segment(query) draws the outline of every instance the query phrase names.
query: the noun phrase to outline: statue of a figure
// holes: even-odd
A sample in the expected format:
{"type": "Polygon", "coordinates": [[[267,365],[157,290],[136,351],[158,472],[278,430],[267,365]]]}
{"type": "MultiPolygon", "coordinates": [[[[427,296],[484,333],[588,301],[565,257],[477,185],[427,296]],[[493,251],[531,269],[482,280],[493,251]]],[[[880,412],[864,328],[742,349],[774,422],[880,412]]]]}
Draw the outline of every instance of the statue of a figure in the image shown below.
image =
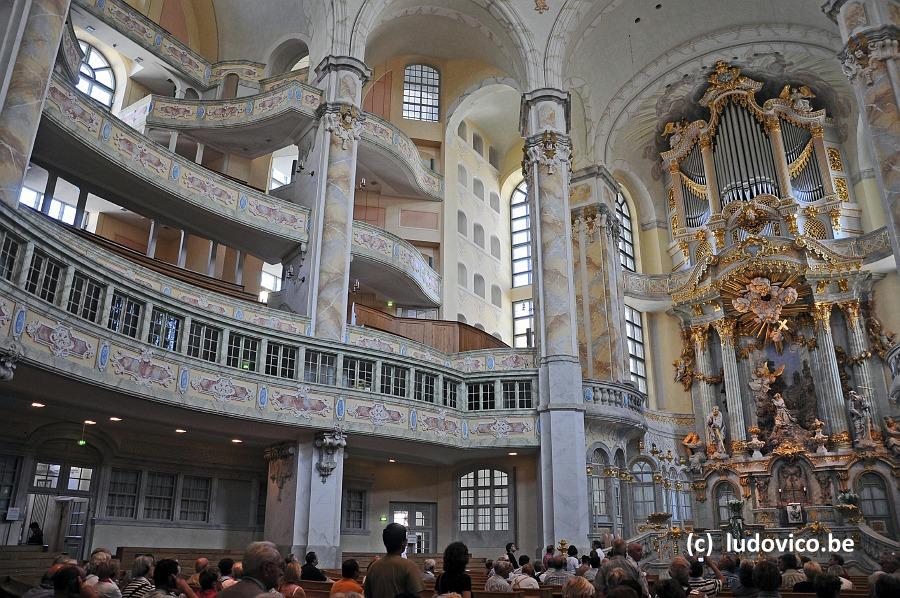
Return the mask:
{"type": "Polygon", "coordinates": [[[872,419],[871,407],[867,399],[859,394],[855,390],[851,390],[848,397],[849,405],[848,407],[852,422],[854,431],[854,438],[856,445],[865,447],[874,446],[872,431],[873,424],[872,419]]]}
{"type": "Polygon", "coordinates": [[[885,443],[887,448],[895,457],[900,458],[900,424],[892,417],[885,417],[885,443]]]}
{"type": "Polygon", "coordinates": [[[772,399],[772,403],[775,409],[775,429],[777,430],[782,427],[792,426],[796,424],[796,420],[787,408],[781,393],[775,393],[772,399]]]}
{"type": "Polygon", "coordinates": [[[691,432],[684,438],[683,443],[690,453],[688,469],[692,473],[702,473],[702,466],[707,457],[705,449],[705,444],[695,432],[691,432]]]}
{"type": "Polygon", "coordinates": [[[706,421],[707,448],[713,458],[724,458],[728,456],[725,447],[725,427],[724,418],[718,407],[714,406],[706,421]]]}
{"type": "Polygon", "coordinates": [[[781,502],[785,503],[806,503],[808,500],[806,476],[801,466],[795,463],[787,463],[781,470],[780,475],[782,488],[780,490],[781,498],[781,502]]]}

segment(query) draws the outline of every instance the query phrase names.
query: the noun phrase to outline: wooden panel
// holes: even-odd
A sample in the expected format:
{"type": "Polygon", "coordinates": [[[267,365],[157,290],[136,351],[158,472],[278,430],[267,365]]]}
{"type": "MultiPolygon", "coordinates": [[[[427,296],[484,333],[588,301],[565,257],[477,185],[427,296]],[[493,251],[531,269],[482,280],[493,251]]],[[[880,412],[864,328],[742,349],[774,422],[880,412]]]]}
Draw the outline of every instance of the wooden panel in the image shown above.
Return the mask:
{"type": "Polygon", "coordinates": [[[451,353],[496,348],[509,348],[506,344],[486,332],[463,323],[443,320],[427,320],[412,318],[398,318],[372,308],[356,304],[356,321],[358,325],[383,331],[416,341],[446,353],[451,353]]]}
{"type": "Polygon", "coordinates": [[[435,212],[430,212],[415,210],[400,209],[400,227],[415,228],[434,230],[438,230],[439,226],[439,215],[435,212]]]}
{"type": "Polygon", "coordinates": [[[389,71],[371,85],[366,95],[363,103],[363,107],[365,111],[372,113],[386,120],[390,120],[391,99],[392,77],[392,71],[389,71]]]}

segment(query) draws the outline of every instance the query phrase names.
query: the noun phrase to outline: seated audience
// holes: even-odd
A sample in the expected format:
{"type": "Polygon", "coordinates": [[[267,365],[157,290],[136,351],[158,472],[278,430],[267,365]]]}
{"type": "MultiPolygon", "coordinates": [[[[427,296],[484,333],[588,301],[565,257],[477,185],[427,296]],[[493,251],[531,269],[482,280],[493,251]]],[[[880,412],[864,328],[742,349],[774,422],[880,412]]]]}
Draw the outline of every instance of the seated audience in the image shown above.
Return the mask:
{"type": "Polygon", "coordinates": [[[180,567],[177,561],[173,559],[164,559],[157,562],[153,570],[153,579],[154,589],[147,594],[147,598],[166,598],[171,597],[196,598],[195,594],[188,585],[185,579],[180,577],[180,567]]]}
{"type": "Polygon", "coordinates": [[[448,594],[456,594],[463,598],[471,598],[472,591],[471,578],[465,571],[469,560],[469,549],[463,542],[453,542],[446,547],[443,556],[443,571],[437,578],[435,584],[435,593],[439,595],[448,594]]]}
{"type": "Polygon", "coordinates": [[[566,566],[566,570],[574,575],[580,563],[578,557],[578,548],[574,545],[569,545],[567,549],[566,566]]]}
{"type": "Polygon", "coordinates": [[[423,581],[435,581],[435,571],[436,563],[434,559],[426,559],[424,562],[423,577],[423,581]]]}
{"type": "Polygon", "coordinates": [[[685,593],[689,592],[690,564],[686,558],[680,556],[674,558],[671,562],[668,571],[670,578],[676,580],[681,586],[685,593]]]}
{"type": "Polygon", "coordinates": [[[641,570],[639,564],[643,557],[643,545],[636,543],[629,543],[626,548],[626,560],[633,568],[633,572],[637,573],[637,579],[640,589],[640,596],[649,597],[649,588],[645,572],[641,570]]]}
{"type": "Polygon", "coordinates": [[[417,596],[424,590],[421,571],[415,563],[401,556],[407,545],[407,527],[396,523],[391,523],[383,529],[382,538],[387,554],[370,567],[363,585],[365,598],[394,598],[399,594],[409,594],[417,596]]]}
{"type": "Polygon", "coordinates": [[[518,561],[518,568],[514,569],[513,574],[517,574],[521,572],[521,570],[526,564],[530,563],[530,557],[525,554],[519,556],[518,561]]]}
{"type": "Polygon", "coordinates": [[[220,560],[218,564],[219,576],[218,584],[220,589],[224,589],[232,585],[234,580],[232,576],[235,561],[230,558],[225,558],[220,560]]]}
{"type": "MultiPolygon", "coordinates": [[[[818,598],[838,598],[841,590],[841,582],[839,578],[831,574],[822,574],[817,576],[813,584],[815,592],[818,598]]],[[[833,567],[841,568],[837,565],[833,567]]]]}
{"type": "Polygon", "coordinates": [[[708,559],[702,562],[698,560],[694,560],[690,562],[689,577],[688,585],[691,591],[696,591],[709,597],[717,595],[724,588],[724,578],[715,563],[712,559],[708,559]],[[707,564],[715,577],[707,579],[703,577],[705,568],[707,564]]]}
{"type": "Polygon", "coordinates": [[[59,566],[52,576],[53,590],[53,594],[54,598],[97,598],[97,595],[92,586],[88,585],[84,582],[85,573],[77,566],[73,564],[57,565],[59,566]]]}
{"type": "MultiPolygon", "coordinates": [[[[347,559],[342,562],[341,575],[341,579],[335,581],[331,588],[330,593],[332,595],[339,593],[352,593],[363,594],[363,586],[357,582],[360,572],[360,568],[358,562],[354,559],[347,559]]],[[[433,560],[432,562],[432,570],[433,568],[433,560]]]]}
{"type": "Polygon", "coordinates": [[[562,598],[592,598],[595,594],[595,589],[591,583],[583,577],[576,576],[569,579],[562,587],[562,598]]]}
{"type": "Polygon", "coordinates": [[[785,553],[778,558],[778,566],[781,571],[782,578],[780,590],[792,590],[795,584],[806,580],[806,576],[803,572],[798,570],[798,561],[796,555],[789,553],[785,553]]]}
{"type": "Polygon", "coordinates": [[[98,579],[97,583],[94,586],[97,593],[101,598],[122,598],[122,594],[116,582],[118,570],[118,562],[112,559],[100,561],[94,568],[94,572],[98,579]]]}
{"type": "Polygon", "coordinates": [[[743,560],[738,567],[738,573],[737,584],[731,588],[732,594],[737,598],[753,598],[757,596],[757,589],[753,581],[754,562],[748,560],[743,560]]]}
{"type": "Polygon", "coordinates": [[[542,564],[545,571],[549,568],[549,561],[554,557],[555,551],[554,547],[551,545],[546,545],[545,552],[542,558],[542,564]]]}
{"type": "Polygon", "coordinates": [[[99,577],[96,574],[95,569],[99,564],[112,559],[111,553],[108,549],[100,547],[93,550],[85,569],[87,575],[86,576],[84,582],[86,585],[93,586],[99,581],[99,577]]]}
{"type": "Polygon", "coordinates": [[[517,558],[515,554],[518,550],[518,549],[515,543],[510,542],[506,544],[505,551],[507,557],[510,562],[514,567],[517,562],[517,558]]]}
{"type": "Polygon", "coordinates": [[[848,575],[844,567],[839,565],[832,565],[828,567],[827,574],[837,577],[841,583],[841,590],[853,590],[853,583],[849,580],[848,575]]]}
{"type": "Polygon", "coordinates": [[[589,557],[589,562],[590,568],[585,572],[583,576],[590,581],[594,582],[599,572],[601,565],[601,558],[595,554],[589,557]]]}
{"type": "Polygon", "coordinates": [[[657,580],[654,585],[654,594],[655,598],[686,598],[686,594],[680,583],[673,578],[657,580]]]}
{"type": "Polygon", "coordinates": [[[881,556],[880,563],[880,570],[875,571],[868,579],[870,588],[874,588],[877,581],[880,577],[886,574],[891,575],[900,569],[900,558],[890,553],[885,553],[881,556]]]}
{"type": "Polygon", "coordinates": [[[199,579],[200,573],[207,569],[209,564],[208,559],[204,557],[196,558],[195,565],[195,573],[188,578],[188,584],[196,593],[200,588],[199,579]]]}
{"type": "Polygon", "coordinates": [[[153,557],[146,555],[142,555],[135,558],[131,571],[131,578],[129,582],[122,587],[122,598],[145,598],[154,588],[150,578],[152,574],[154,562],[153,557]]]}
{"type": "Polygon", "coordinates": [[[584,577],[586,572],[590,570],[590,556],[586,555],[582,555],[580,563],[578,567],[575,572],[575,576],[584,577]]]}
{"type": "Polygon", "coordinates": [[[218,592],[216,588],[218,577],[216,573],[206,566],[198,576],[198,582],[199,588],[196,592],[198,598],[215,598],[218,592]]]}
{"type": "Polygon", "coordinates": [[[305,563],[301,569],[301,580],[312,581],[328,581],[328,578],[318,568],[319,561],[315,552],[308,552],[305,557],[305,563]]]}
{"type": "Polygon", "coordinates": [[[731,554],[724,554],[719,561],[718,566],[724,581],[724,588],[733,588],[738,583],[737,574],[737,569],[738,561],[731,554]]]}
{"type": "Polygon", "coordinates": [[[300,563],[294,560],[285,564],[284,573],[277,591],[285,598],[306,598],[305,590],[299,584],[301,580],[301,576],[302,572],[300,563]]]}
{"type": "Polygon", "coordinates": [[[814,588],[813,583],[816,577],[822,574],[822,567],[816,562],[810,560],[804,564],[803,569],[806,579],[795,584],[792,589],[795,592],[800,592],[811,593],[815,591],[814,588]]]}
{"type": "Polygon", "coordinates": [[[767,560],[762,560],[755,565],[753,575],[753,580],[754,584],[758,590],[757,598],[780,598],[779,590],[782,585],[782,576],[777,565],[767,560]]]}
{"type": "Polygon", "coordinates": [[[900,596],[900,577],[894,575],[889,574],[885,575],[882,575],[877,578],[872,589],[872,594],[873,598],[890,598],[900,596]]]}
{"type": "Polygon", "coordinates": [[[485,592],[512,592],[512,589],[508,581],[508,577],[511,572],[511,566],[508,560],[504,559],[495,562],[491,575],[486,579],[485,588],[485,592]]]}
{"type": "Polygon", "coordinates": [[[539,589],[539,584],[537,580],[534,576],[534,566],[530,563],[525,563],[521,568],[519,573],[514,573],[510,580],[510,584],[513,591],[528,589],[539,589]]]}
{"type": "Polygon", "coordinates": [[[640,594],[632,587],[624,585],[620,585],[609,589],[605,594],[605,598],[640,598],[640,594]]]}
{"type": "Polygon", "coordinates": [[[566,570],[566,559],[562,556],[555,556],[550,560],[548,569],[541,578],[542,585],[562,587],[573,575],[566,570]]]}
{"type": "Polygon", "coordinates": [[[273,543],[265,541],[251,543],[245,551],[242,561],[242,572],[240,581],[219,593],[218,598],[254,598],[259,595],[273,590],[281,578],[284,568],[284,561],[281,554],[273,543]]]}
{"type": "Polygon", "coordinates": [[[602,559],[603,556],[602,545],[601,541],[597,540],[593,540],[591,543],[591,550],[589,556],[597,556],[602,559]]]}

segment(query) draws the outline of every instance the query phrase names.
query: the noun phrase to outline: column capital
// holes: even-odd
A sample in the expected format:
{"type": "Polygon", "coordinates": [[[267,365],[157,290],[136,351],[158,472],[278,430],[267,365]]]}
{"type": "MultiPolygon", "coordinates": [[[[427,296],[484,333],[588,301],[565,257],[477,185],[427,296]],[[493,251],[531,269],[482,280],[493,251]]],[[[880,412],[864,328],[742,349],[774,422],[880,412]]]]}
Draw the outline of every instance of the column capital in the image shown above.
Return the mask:
{"type": "Polygon", "coordinates": [[[736,333],[736,322],[733,320],[720,319],[712,322],[712,325],[718,333],[721,343],[723,347],[733,347],[736,333]]]}
{"type": "Polygon", "coordinates": [[[691,339],[699,350],[704,352],[707,346],[709,325],[710,324],[706,323],[705,324],[693,325],[690,328],[690,333],[691,339]]]}
{"type": "Polygon", "coordinates": [[[546,129],[542,133],[528,137],[523,148],[524,155],[522,164],[524,176],[528,177],[531,166],[536,164],[545,167],[547,175],[553,175],[564,166],[571,166],[572,151],[571,142],[568,136],[546,129]]]}
{"type": "Polygon", "coordinates": [[[552,88],[541,88],[523,94],[520,106],[520,134],[526,138],[548,130],[566,134],[571,130],[571,96],[569,92],[552,88]]]}
{"type": "Polygon", "coordinates": [[[823,330],[830,330],[830,317],[833,305],[832,303],[822,302],[815,302],[812,311],[813,318],[817,325],[822,327],[823,330]]]}
{"type": "Polygon", "coordinates": [[[838,307],[843,311],[848,321],[852,327],[856,327],[859,324],[860,312],[861,307],[858,299],[853,299],[851,300],[838,303],[838,307]]]}
{"type": "Polygon", "coordinates": [[[867,85],[873,85],[875,73],[885,61],[898,56],[898,39],[900,39],[900,28],[892,24],[868,30],[859,34],[850,36],[843,49],[838,56],[841,62],[842,70],[851,82],[859,78],[867,85]]]}
{"type": "Polygon", "coordinates": [[[347,443],[347,437],[343,430],[337,427],[333,430],[316,434],[315,442],[315,446],[318,451],[319,458],[316,464],[316,468],[321,478],[322,483],[326,482],[328,478],[337,466],[335,455],[338,451],[346,447],[347,443]]]}
{"type": "Polygon", "coordinates": [[[361,103],[362,97],[361,92],[363,87],[372,75],[372,70],[360,60],[349,56],[339,56],[329,55],[324,58],[315,69],[316,77],[316,84],[325,90],[325,102],[337,102],[350,103],[358,107],[361,103]]]}
{"type": "Polygon", "coordinates": [[[330,132],[341,141],[341,148],[345,150],[351,148],[354,141],[359,141],[364,128],[365,115],[355,106],[347,103],[326,103],[319,106],[319,114],[323,121],[326,131],[330,132]]]}

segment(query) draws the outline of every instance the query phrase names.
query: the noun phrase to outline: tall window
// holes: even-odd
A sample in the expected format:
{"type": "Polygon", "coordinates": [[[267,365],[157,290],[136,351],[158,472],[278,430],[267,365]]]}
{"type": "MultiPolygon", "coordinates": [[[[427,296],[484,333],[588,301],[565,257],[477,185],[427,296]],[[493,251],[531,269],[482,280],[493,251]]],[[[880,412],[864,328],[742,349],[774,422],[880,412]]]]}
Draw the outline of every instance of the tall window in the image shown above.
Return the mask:
{"type": "Polygon", "coordinates": [[[629,207],[623,195],[619,193],[616,199],[616,214],[619,219],[621,224],[618,245],[621,266],[625,269],[633,272],[636,270],[635,263],[635,254],[633,230],[633,225],[629,207]]]}
{"type": "Polygon", "coordinates": [[[344,387],[368,391],[372,390],[375,362],[347,356],[343,358],[343,364],[342,383],[344,387]]]}
{"type": "Polygon", "coordinates": [[[632,465],[631,472],[635,479],[632,485],[634,508],[634,514],[635,522],[642,522],[646,520],[649,515],[655,511],[655,499],[652,467],[647,461],[638,461],[632,465]]]}
{"type": "Polygon", "coordinates": [[[439,118],[439,107],[440,75],[436,69],[422,64],[414,64],[406,67],[404,79],[403,110],[403,118],[422,121],[437,122],[439,118]]]}
{"type": "Polygon", "coordinates": [[[503,402],[504,409],[528,409],[532,408],[533,399],[532,396],[532,386],[531,381],[506,381],[502,382],[503,402]]]}
{"type": "Polygon", "coordinates": [[[631,381],[634,382],[640,392],[647,392],[647,381],[643,334],[642,317],[642,313],[626,305],[625,309],[626,333],[628,342],[629,360],[629,366],[631,381]]]}
{"type": "Polygon", "coordinates": [[[344,488],[344,500],[342,501],[343,513],[343,531],[366,531],[368,527],[366,523],[367,491],[365,489],[349,488],[344,488]]]}
{"type": "Polygon", "coordinates": [[[459,480],[460,531],[508,531],[510,522],[509,475],[501,470],[481,469],[464,474],[459,480]]]}
{"type": "Polygon", "coordinates": [[[532,278],[531,236],[529,206],[527,196],[527,185],[524,181],[517,186],[512,195],[510,211],[511,215],[512,259],[513,288],[531,284],[532,278]]]}
{"type": "Polygon", "coordinates": [[[108,488],[106,514],[109,517],[134,518],[136,514],[140,477],[140,472],[135,470],[128,470],[112,469],[108,488]]]}
{"type": "Polygon", "coordinates": [[[171,520],[173,515],[176,480],[175,474],[156,473],[151,471],[148,475],[144,496],[144,518],[150,519],[171,520]]]}
{"type": "Polygon", "coordinates": [[[514,330],[514,348],[525,348],[534,346],[534,308],[532,299],[527,299],[513,302],[514,330]]]}
{"type": "Polygon", "coordinates": [[[229,367],[234,367],[249,371],[257,371],[257,360],[259,343],[259,339],[243,335],[232,333],[229,337],[226,362],[229,367]]]}
{"type": "Polygon", "coordinates": [[[381,371],[381,393],[387,395],[401,397],[405,397],[407,393],[407,388],[408,370],[398,365],[386,364],[382,364],[381,371]]]}
{"type": "Polygon", "coordinates": [[[682,519],[685,523],[693,520],[691,484],[686,475],[683,472],[679,477],[676,488],[677,490],[680,486],[679,492],[680,500],[680,506],[682,514],[682,519]]]}
{"type": "Polygon", "coordinates": [[[733,485],[724,481],[718,485],[715,492],[716,500],[716,524],[721,525],[729,522],[731,515],[731,510],[728,503],[738,500],[733,485]]]}
{"type": "Polygon", "coordinates": [[[875,473],[865,473],[859,478],[858,489],[860,497],[860,508],[867,524],[874,530],[884,535],[892,537],[894,532],[893,525],[893,519],[886,486],[883,478],[875,473]]]}
{"type": "Polygon", "coordinates": [[[67,310],[71,313],[93,322],[95,321],[99,310],[100,300],[103,288],[102,284],[80,272],[76,272],[74,276],[68,301],[67,310]]]}
{"type": "Polygon", "coordinates": [[[33,255],[26,283],[26,291],[33,294],[51,303],[55,300],[63,265],[40,251],[35,251],[33,255]]]}
{"type": "Polygon", "coordinates": [[[173,351],[177,350],[179,336],[183,327],[183,319],[167,311],[154,307],[151,314],[151,319],[147,343],[173,351]]]}
{"type": "Polygon", "coordinates": [[[331,385],[335,385],[336,375],[336,355],[319,352],[317,351],[307,350],[305,354],[304,367],[304,379],[306,382],[331,385]]]}
{"type": "Polygon", "coordinates": [[[283,344],[270,342],[267,346],[266,357],[266,365],[265,374],[292,379],[296,377],[297,348],[283,344]]]}
{"type": "Polygon", "coordinates": [[[435,392],[437,380],[437,376],[431,373],[416,370],[415,374],[414,387],[414,396],[415,400],[435,403],[435,392]]]}
{"type": "Polygon", "coordinates": [[[80,40],[79,44],[84,54],[80,69],[79,81],[77,86],[79,90],[95,100],[108,107],[112,106],[116,85],[114,73],[109,62],[101,52],[86,42],[80,40]]]}
{"type": "Polygon", "coordinates": [[[0,456],[0,513],[5,517],[14,495],[18,458],[13,456],[0,456]]]}
{"type": "Polygon", "coordinates": [[[218,358],[218,348],[221,331],[205,323],[197,321],[192,321],[190,328],[188,340],[188,356],[195,357],[211,362],[216,362],[218,358]]]}
{"type": "Polygon", "coordinates": [[[589,480],[588,478],[591,501],[591,515],[592,533],[604,526],[604,522],[608,527],[609,510],[607,502],[607,485],[608,481],[603,472],[608,464],[608,459],[601,449],[594,450],[591,458],[589,480]]]}
{"type": "Polygon", "coordinates": [[[490,410],[495,409],[496,401],[495,387],[493,382],[487,382],[485,383],[471,383],[467,385],[468,395],[468,411],[490,410]]]}
{"type": "Polygon", "coordinates": [[[3,241],[2,249],[0,249],[0,277],[7,280],[11,280],[15,270],[16,261],[19,253],[20,243],[8,234],[3,241]]]}
{"type": "Polygon", "coordinates": [[[112,330],[134,338],[138,335],[140,320],[143,304],[137,299],[116,291],[114,293],[110,309],[107,327],[112,330]]]}
{"type": "Polygon", "coordinates": [[[182,483],[179,519],[186,521],[192,521],[205,522],[209,520],[209,511],[211,488],[211,479],[203,477],[183,476],[182,483]]]}
{"type": "Polygon", "coordinates": [[[444,378],[443,383],[443,405],[446,407],[457,408],[457,399],[459,386],[460,382],[448,378],[444,378]]]}

